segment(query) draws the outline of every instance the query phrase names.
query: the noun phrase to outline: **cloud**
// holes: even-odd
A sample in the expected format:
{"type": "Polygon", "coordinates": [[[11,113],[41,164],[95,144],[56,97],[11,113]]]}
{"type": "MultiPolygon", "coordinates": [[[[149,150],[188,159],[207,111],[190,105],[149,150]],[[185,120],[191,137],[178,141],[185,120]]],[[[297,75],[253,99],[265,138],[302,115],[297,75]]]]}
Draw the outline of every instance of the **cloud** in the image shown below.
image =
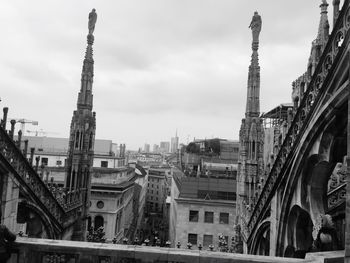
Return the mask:
{"type": "Polygon", "coordinates": [[[5,26],[0,47],[4,51],[0,63],[3,104],[11,107],[10,112],[18,117],[39,120],[40,129],[59,132],[63,136],[67,136],[80,85],[82,62],[85,55],[88,14],[92,8],[96,8],[98,16],[95,32],[94,55],[95,63],[94,90],[94,108],[97,112],[97,137],[126,143],[130,147],[136,149],[145,142],[154,143],[170,138],[178,127],[182,140],[202,137],[219,136],[237,140],[241,120],[245,111],[247,79],[251,53],[251,33],[248,26],[254,11],[258,10],[263,20],[259,53],[261,70],[261,110],[266,111],[278,104],[290,100],[291,82],[304,72],[310,49],[310,43],[316,37],[319,18],[319,1],[295,1],[261,0],[243,1],[221,0],[144,0],[127,1],[123,0],[87,1],[49,1],[39,0],[34,3],[20,0],[3,3],[3,23],[10,26],[5,26]]]}

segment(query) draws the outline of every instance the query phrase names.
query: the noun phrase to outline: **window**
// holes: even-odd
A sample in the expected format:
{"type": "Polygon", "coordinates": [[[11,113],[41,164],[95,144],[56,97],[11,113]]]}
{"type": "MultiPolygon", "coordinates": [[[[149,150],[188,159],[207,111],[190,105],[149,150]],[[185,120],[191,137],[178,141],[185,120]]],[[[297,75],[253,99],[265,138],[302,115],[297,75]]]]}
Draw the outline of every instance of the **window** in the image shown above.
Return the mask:
{"type": "Polygon", "coordinates": [[[192,233],[188,234],[188,242],[192,244],[193,245],[197,245],[197,234],[193,234],[192,233]]]}
{"type": "Polygon", "coordinates": [[[198,214],[199,212],[194,210],[190,210],[189,215],[189,221],[192,222],[198,222],[198,214]]]}
{"type": "Polygon", "coordinates": [[[205,211],[204,218],[204,222],[207,223],[213,223],[214,219],[214,214],[213,212],[209,212],[205,211]]]}
{"type": "Polygon", "coordinates": [[[56,163],[57,166],[61,166],[62,165],[62,161],[61,160],[57,160],[56,163]]]}
{"type": "Polygon", "coordinates": [[[229,224],[229,214],[227,213],[220,213],[220,218],[219,220],[220,224],[229,224]]]}
{"type": "Polygon", "coordinates": [[[229,238],[228,236],[224,236],[225,241],[228,246],[229,238]]]}
{"type": "Polygon", "coordinates": [[[213,244],[213,235],[204,235],[203,240],[203,247],[209,247],[209,245],[213,244]]]}
{"type": "Polygon", "coordinates": [[[101,167],[104,168],[108,168],[108,161],[101,161],[101,167]]]}
{"type": "Polygon", "coordinates": [[[102,209],[104,206],[104,202],[102,201],[98,201],[97,203],[97,207],[100,209],[102,209]]]}
{"type": "Polygon", "coordinates": [[[104,225],[104,218],[102,216],[98,215],[97,217],[96,215],[94,222],[94,227],[96,231],[99,227],[103,227],[104,225]]]}
{"type": "Polygon", "coordinates": [[[41,164],[45,166],[49,165],[48,164],[48,158],[43,158],[45,157],[41,158],[41,164]]]}

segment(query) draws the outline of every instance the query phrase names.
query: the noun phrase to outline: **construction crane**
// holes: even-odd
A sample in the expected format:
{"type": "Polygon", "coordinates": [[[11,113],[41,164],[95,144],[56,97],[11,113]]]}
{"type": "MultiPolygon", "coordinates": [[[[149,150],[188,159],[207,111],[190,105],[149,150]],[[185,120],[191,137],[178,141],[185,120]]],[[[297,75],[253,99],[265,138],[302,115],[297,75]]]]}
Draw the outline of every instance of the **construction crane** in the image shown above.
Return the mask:
{"type": "Polygon", "coordinates": [[[37,126],[38,125],[38,121],[29,120],[25,119],[8,118],[8,122],[12,121],[10,120],[15,120],[17,124],[18,123],[21,123],[21,127],[20,130],[22,131],[22,135],[24,135],[25,131],[25,125],[26,123],[37,126]]]}
{"type": "Polygon", "coordinates": [[[25,131],[29,134],[33,134],[35,136],[41,136],[46,137],[48,133],[49,134],[60,134],[56,132],[49,132],[45,131],[42,129],[34,131],[28,130],[25,131]]]}

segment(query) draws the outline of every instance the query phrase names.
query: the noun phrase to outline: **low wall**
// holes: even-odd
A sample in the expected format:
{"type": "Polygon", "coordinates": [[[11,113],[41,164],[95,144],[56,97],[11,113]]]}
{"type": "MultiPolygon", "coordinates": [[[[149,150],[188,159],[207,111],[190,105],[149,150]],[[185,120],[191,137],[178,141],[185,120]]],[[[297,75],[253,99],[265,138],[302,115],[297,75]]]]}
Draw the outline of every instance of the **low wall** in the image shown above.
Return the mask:
{"type": "Polygon", "coordinates": [[[306,259],[297,259],[273,257],[247,255],[198,250],[166,248],[142,246],[107,244],[83,242],[27,238],[19,238],[13,245],[13,251],[10,263],[40,263],[49,262],[88,263],[117,263],[121,262],[130,263],[128,262],[147,263],[156,262],[161,263],[165,262],[190,263],[212,263],[216,262],[231,263],[245,263],[249,262],[260,263],[285,263],[289,262],[293,263],[304,262],[343,262],[338,260],[344,256],[344,252],[333,252],[308,254],[306,259]],[[336,259],[339,261],[331,261],[336,259]]]}

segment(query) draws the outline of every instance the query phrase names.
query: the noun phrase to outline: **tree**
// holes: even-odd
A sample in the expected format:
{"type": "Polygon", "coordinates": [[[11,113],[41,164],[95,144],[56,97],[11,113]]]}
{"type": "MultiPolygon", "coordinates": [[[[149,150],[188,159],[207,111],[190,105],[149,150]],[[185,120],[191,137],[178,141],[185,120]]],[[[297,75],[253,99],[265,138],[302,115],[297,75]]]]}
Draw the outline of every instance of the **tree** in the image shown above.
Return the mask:
{"type": "Polygon", "coordinates": [[[87,238],[88,242],[94,242],[105,243],[106,240],[105,235],[104,228],[101,226],[96,230],[92,227],[91,226],[88,232],[87,238]]]}
{"type": "Polygon", "coordinates": [[[200,151],[200,149],[198,145],[193,142],[189,143],[186,147],[186,151],[187,153],[191,153],[198,154],[200,151]]]}

